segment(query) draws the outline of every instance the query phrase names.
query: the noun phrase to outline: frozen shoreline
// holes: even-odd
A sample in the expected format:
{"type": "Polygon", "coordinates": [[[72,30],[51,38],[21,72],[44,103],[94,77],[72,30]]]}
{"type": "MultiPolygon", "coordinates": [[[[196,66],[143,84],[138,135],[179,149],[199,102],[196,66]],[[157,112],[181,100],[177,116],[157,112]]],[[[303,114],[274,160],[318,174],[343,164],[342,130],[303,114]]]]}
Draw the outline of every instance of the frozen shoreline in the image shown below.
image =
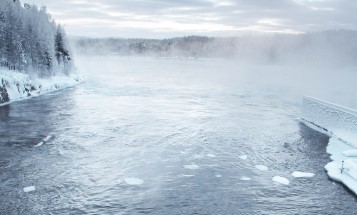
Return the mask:
{"type": "Polygon", "coordinates": [[[331,179],[338,181],[344,184],[353,192],[357,195],[357,111],[331,103],[308,97],[305,97],[303,101],[303,115],[300,121],[311,128],[329,136],[330,138],[326,151],[330,156],[331,161],[324,167],[331,179]]]}
{"type": "Polygon", "coordinates": [[[13,102],[31,98],[39,96],[47,93],[56,91],[75,86],[83,82],[83,78],[76,73],[69,76],[54,76],[48,79],[44,79],[40,78],[32,79],[29,75],[14,71],[0,70],[0,106],[3,106],[13,102]]]}

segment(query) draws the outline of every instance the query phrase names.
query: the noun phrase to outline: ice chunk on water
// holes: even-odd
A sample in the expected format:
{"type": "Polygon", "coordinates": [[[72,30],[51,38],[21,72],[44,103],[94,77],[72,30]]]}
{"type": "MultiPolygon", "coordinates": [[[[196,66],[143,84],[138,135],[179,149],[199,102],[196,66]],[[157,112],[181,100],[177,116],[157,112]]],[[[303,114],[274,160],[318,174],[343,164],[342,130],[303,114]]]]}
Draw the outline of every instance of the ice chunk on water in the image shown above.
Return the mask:
{"type": "Polygon", "coordinates": [[[275,176],[272,178],[272,182],[273,181],[280,184],[288,185],[289,184],[289,180],[287,178],[279,176],[275,176]]]}
{"type": "Polygon", "coordinates": [[[43,139],[43,143],[44,141],[45,143],[50,141],[56,137],[53,135],[48,135],[47,137],[43,139]]]}
{"type": "Polygon", "coordinates": [[[23,191],[27,193],[27,192],[31,192],[36,190],[35,186],[31,186],[23,188],[23,191]]]}
{"type": "Polygon", "coordinates": [[[223,176],[219,174],[217,174],[216,173],[215,177],[219,178],[223,176]]]}
{"type": "Polygon", "coordinates": [[[46,143],[47,143],[56,137],[53,135],[47,135],[49,136],[45,137],[42,141],[32,147],[36,148],[39,147],[46,143]]]}
{"type": "Polygon", "coordinates": [[[212,154],[207,154],[206,156],[208,157],[215,158],[216,156],[212,154]]]}
{"type": "Polygon", "coordinates": [[[144,182],[145,181],[139,178],[124,178],[124,181],[129,185],[142,185],[144,182]]]}
{"type": "Polygon", "coordinates": [[[33,146],[33,147],[37,148],[35,147],[39,147],[43,145],[45,143],[41,141],[41,142],[33,146]]]}
{"type": "Polygon", "coordinates": [[[183,166],[184,168],[194,170],[199,169],[199,166],[194,164],[190,164],[192,165],[185,165],[183,166]]]}
{"type": "Polygon", "coordinates": [[[309,178],[316,176],[315,175],[314,173],[304,172],[298,171],[294,171],[291,175],[296,178],[306,177],[309,178]]]}
{"type": "Polygon", "coordinates": [[[182,174],[178,175],[178,177],[194,177],[194,175],[191,175],[182,174]]]}
{"type": "Polygon", "coordinates": [[[240,159],[245,160],[248,158],[247,155],[243,155],[239,156],[240,159]]]}
{"type": "Polygon", "coordinates": [[[256,168],[262,171],[268,171],[268,167],[263,165],[255,165],[255,169],[256,168]]]}
{"type": "Polygon", "coordinates": [[[240,178],[241,180],[246,181],[250,181],[252,179],[249,177],[244,176],[240,178]]]}

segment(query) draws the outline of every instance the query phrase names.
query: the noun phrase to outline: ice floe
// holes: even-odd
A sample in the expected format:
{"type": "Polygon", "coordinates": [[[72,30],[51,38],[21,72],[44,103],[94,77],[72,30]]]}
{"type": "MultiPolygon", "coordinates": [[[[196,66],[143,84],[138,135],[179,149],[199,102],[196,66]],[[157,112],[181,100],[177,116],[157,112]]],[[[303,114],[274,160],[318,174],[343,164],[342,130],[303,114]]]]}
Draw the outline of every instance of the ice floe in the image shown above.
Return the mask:
{"type": "Polygon", "coordinates": [[[239,159],[245,160],[249,157],[246,155],[242,155],[238,157],[241,158],[239,159]]]}
{"type": "Polygon", "coordinates": [[[215,177],[220,178],[223,176],[219,174],[215,174],[215,177]]]}
{"type": "Polygon", "coordinates": [[[287,185],[289,184],[289,180],[287,178],[279,176],[275,176],[272,178],[272,182],[273,181],[280,184],[287,185]]]}
{"type": "Polygon", "coordinates": [[[244,181],[250,181],[252,179],[250,177],[242,176],[240,179],[244,181]]]}
{"type": "Polygon", "coordinates": [[[129,185],[142,185],[144,182],[145,181],[139,178],[124,178],[125,183],[127,183],[129,185]]]}
{"type": "Polygon", "coordinates": [[[201,168],[197,165],[193,164],[189,165],[185,165],[183,166],[186,170],[187,169],[195,170],[201,168]]]}
{"type": "Polygon", "coordinates": [[[263,165],[255,165],[255,168],[262,171],[268,171],[268,167],[263,165]]]}
{"type": "Polygon", "coordinates": [[[211,158],[215,158],[216,156],[212,154],[207,154],[206,156],[211,158]]]}
{"type": "Polygon", "coordinates": [[[314,177],[315,175],[314,173],[304,172],[298,171],[294,171],[291,175],[296,178],[304,178],[302,177],[309,178],[314,177]]]}
{"type": "Polygon", "coordinates": [[[23,191],[27,193],[28,192],[32,192],[36,190],[35,186],[31,186],[23,188],[23,191]]]}

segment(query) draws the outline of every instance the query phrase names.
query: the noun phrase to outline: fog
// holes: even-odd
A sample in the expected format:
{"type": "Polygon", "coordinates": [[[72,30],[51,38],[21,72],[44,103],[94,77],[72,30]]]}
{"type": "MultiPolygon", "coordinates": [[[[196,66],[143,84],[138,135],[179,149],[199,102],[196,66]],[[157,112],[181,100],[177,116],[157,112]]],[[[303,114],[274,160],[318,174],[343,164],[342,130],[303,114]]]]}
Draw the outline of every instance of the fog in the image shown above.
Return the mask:
{"type": "Polygon", "coordinates": [[[357,78],[356,68],[357,64],[357,32],[344,30],[338,31],[328,31],[295,35],[283,34],[246,35],[241,37],[219,38],[202,37],[194,36],[161,40],[133,39],[116,39],[72,38],[72,45],[77,56],[104,56],[157,58],[170,60],[175,59],[181,59],[182,63],[186,61],[197,61],[196,63],[203,71],[198,78],[202,81],[210,79],[227,87],[235,87],[243,82],[257,87],[262,86],[268,86],[272,91],[284,89],[289,92],[300,102],[303,94],[313,96],[352,107],[357,107],[357,95],[354,82],[357,78]]]}

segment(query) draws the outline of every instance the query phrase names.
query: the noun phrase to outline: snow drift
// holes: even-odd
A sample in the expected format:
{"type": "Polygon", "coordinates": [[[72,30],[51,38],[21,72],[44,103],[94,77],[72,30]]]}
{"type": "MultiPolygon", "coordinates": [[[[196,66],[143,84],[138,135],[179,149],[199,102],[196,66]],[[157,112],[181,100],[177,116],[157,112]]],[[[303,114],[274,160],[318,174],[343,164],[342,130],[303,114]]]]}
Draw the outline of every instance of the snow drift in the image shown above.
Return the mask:
{"type": "Polygon", "coordinates": [[[330,139],[327,148],[327,153],[329,153],[332,161],[325,166],[325,168],[330,178],[343,183],[357,195],[357,111],[334,104],[309,97],[305,97],[303,100],[303,110],[301,122],[305,124],[311,128],[330,136],[330,139]]]}

